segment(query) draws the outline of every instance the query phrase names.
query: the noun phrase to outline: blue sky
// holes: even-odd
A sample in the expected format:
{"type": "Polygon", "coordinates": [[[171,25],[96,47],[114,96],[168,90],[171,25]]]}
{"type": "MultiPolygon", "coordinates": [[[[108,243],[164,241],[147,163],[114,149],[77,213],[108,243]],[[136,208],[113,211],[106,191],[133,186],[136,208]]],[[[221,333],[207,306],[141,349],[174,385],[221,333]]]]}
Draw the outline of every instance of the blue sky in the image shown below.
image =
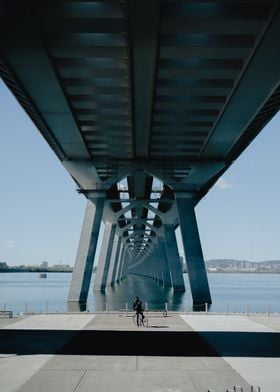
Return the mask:
{"type": "MultiPolygon", "coordinates": [[[[9,265],[32,264],[39,264],[43,261],[47,261],[51,264],[63,263],[73,265],[78,244],[86,202],[85,198],[76,192],[75,184],[33,124],[0,80],[0,119],[1,123],[0,164],[1,191],[0,195],[0,261],[6,261],[9,265]]],[[[279,174],[280,162],[279,148],[280,144],[280,117],[278,114],[197,206],[196,210],[204,256],[206,260],[214,258],[226,258],[245,259],[255,261],[280,259],[280,215],[279,211],[280,189],[280,178],[279,174]]],[[[179,239],[179,248],[182,253],[182,246],[179,239]]]]}

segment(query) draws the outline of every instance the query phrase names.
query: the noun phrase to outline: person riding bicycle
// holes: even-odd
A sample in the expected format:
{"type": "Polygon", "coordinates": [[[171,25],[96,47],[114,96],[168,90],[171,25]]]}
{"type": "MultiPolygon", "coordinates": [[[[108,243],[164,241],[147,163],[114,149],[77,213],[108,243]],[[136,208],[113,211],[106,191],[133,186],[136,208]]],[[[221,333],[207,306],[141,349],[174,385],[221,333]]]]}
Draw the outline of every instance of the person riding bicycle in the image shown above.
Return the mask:
{"type": "Polygon", "coordinates": [[[133,303],[133,308],[136,312],[137,320],[137,325],[139,328],[139,315],[141,315],[142,321],[143,321],[145,317],[143,313],[142,302],[138,297],[135,297],[135,299],[133,303]]]}

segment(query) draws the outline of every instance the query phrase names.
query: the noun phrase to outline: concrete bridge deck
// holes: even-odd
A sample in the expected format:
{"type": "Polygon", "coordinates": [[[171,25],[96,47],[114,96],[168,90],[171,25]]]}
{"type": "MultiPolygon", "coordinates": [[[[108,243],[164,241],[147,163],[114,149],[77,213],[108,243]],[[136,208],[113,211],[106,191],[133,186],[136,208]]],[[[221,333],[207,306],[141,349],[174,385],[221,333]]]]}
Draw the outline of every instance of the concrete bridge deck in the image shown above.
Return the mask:
{"type": "Polygon", "coordinates": [[[149,328],[137,328],[133,323],[131,315],[117,314],[57,314],[24,316],[12,319],[0,319],[0,392],[93,392],[127,392],[153,392],[206,392],[210,389],[216,392],[224,392],[235,385],[243,387],[245,392],[250,391],[250,385],[261,386],[261,392],[276,392],[280,390],[280,315],[258,315],[249,317],[238,315],[207,315],[170,313],[167,317],[162,317],[160,313],[149,315],[149,328]]]}

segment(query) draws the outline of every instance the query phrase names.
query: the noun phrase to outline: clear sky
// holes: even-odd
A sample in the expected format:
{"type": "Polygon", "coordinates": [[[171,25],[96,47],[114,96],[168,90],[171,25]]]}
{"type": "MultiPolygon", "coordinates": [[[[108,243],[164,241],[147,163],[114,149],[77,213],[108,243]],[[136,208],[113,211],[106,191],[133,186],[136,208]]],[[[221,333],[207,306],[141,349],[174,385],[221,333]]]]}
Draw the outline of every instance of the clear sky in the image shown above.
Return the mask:
{"type": "MultiPolygon", "coordinates": [[[[73,265],[78,244],[86,202],[85,198],[76,192],[76,185],[31,121],[0,80],[0,179],[0,260],[10,265],[31,264],[39,264],[43,261],[47,261],[51,264],[63,263],[73,265]]],[[[203,250],[205,259],[224,258],[246,259],[253,261],[280,259],[280,178],[279,174],[280,162],[280,115],[277,115],[239,158],[199,204],[196,209],[203,250]]],[[[182,253],[182,246],[179,239],[179,248],[182,253]]]]}

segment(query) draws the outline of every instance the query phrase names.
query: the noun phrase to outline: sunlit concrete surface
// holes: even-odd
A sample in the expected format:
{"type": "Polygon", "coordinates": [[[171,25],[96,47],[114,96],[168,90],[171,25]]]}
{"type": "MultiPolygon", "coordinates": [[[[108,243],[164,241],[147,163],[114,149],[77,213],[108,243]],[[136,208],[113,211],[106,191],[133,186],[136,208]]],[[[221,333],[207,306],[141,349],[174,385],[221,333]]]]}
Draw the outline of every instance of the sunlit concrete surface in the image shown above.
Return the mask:
{"type": "MultiPolygon", "coordinates": [[[[15,329],[32,329],[49,330],[47,329],[56,330],[76,330],[83,329],[96,315],[82,314],[53,314],[45,315],[39,314],[37,315],[33,315],[23,319],[15,323],[13,323],[12,328],[15,329]]],[[[8,325],[3,328],[10,328],[10,326],[8,325]]]]}
{"type": "Polygon", "coordinates": [[[213,316],[183,315],[182,318],[209,343],[234,370],[244,379],[250,384],[260,386],[262,391],[267,392],[275,392],[280,390],[280,334],[280,316],[266,316],[254,315],[249,317],[239,316],[213,316]],[[214,335],[208,332],[219,333],[214,335]]]}
{"type": "Polygon", "coordinates": [[[239,385],[249,392],[252,384],[262,386],[261,392],[276,392],[280,381],[279,376],[279,334],[280,316],[256,316],[252,317],[225,315],[203,315],[170,313],[165,318],[161,313],[149,314],[149,328],[138,328],[133,324],[132,313],[123,312],[111,314],[66,314],[22,316],[17,319],[0,319],[0,368],[1,392],[85,392],[89,391],[110,392],[142,391],[149,392],[204,392],[208,389],[218,392],[224,392],[235,385],[239,385]]]}

